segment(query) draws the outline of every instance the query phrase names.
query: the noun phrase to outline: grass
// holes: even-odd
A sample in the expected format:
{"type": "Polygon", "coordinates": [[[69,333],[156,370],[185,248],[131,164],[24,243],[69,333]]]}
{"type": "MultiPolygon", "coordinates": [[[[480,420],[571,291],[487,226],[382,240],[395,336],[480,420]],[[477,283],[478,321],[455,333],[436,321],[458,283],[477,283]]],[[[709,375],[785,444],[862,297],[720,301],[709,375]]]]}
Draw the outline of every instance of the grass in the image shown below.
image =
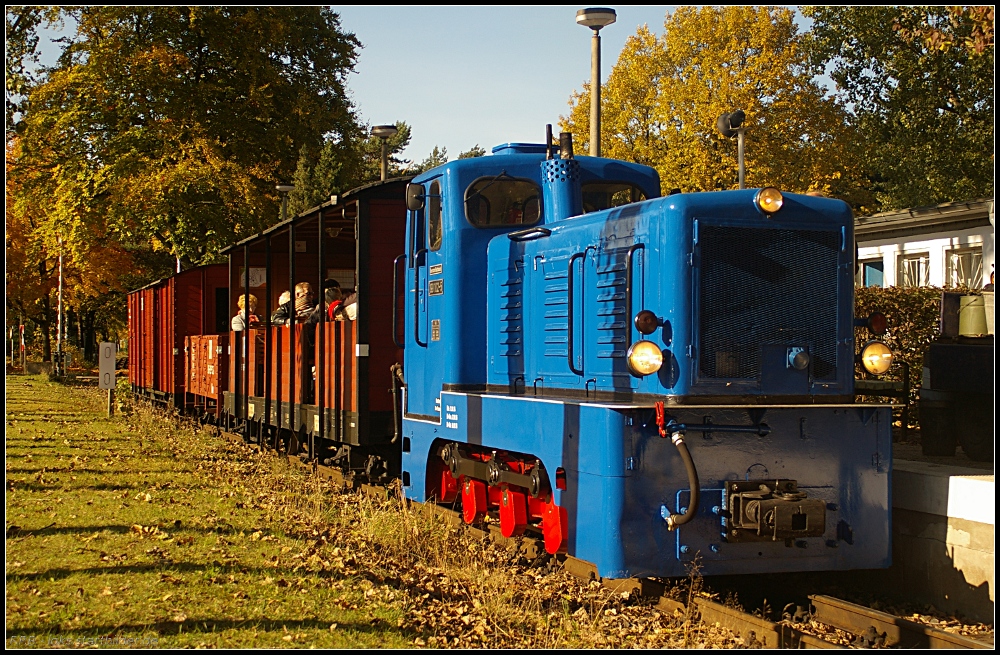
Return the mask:
{"type": "Polygon", "coordinates": [[[738,646],[730,634],[658,610],[648,602],[578,581],[559,569],[524,561],[513,547],[476,538],[466,530],[449,526],[426,507],[406,504],[391,492],[385,498],[338,491],[320,477],[308,476],[278,457],[223,440],[126,403],[127,415],[105,418],[106,396],[96,390],[64,386],[39,377],[7,376],[6,447],[6,644],[15,647],[321,647],[597,647],[738,646]]]}

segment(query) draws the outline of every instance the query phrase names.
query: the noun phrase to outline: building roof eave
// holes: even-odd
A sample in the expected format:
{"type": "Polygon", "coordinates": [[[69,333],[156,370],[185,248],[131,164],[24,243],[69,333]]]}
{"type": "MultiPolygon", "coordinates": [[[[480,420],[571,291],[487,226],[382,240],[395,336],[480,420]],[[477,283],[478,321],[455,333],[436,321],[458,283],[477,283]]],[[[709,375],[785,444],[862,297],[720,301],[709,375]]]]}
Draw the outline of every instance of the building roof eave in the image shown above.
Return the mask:
{"type": "Polygon", "coordinates": [[[855,218],[855,236],[858,241],[867,240],[900,238],[931,234],[944,231],[956,231],[981,227],[990,227],[993,213],[993,198],[965,202],[944,204],[930,207],[920,207],[855,218]]]}

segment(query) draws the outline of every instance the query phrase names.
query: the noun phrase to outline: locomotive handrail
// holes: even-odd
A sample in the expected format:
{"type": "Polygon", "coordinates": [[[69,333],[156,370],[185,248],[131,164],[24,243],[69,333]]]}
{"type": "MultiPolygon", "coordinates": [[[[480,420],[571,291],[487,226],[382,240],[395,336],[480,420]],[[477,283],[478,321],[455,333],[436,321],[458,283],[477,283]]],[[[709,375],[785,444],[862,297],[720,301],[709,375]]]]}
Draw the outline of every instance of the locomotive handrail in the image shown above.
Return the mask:
{"type": "Polygon", "coordinates": [[[400,342],[398,336],[398,277],[397,275],[399,262],[406,259],[406,255],[402,254],[395,258],[393,264],[392,308],[392,334],[395,345],[400,349],[405,349],[405,344],[400,342]]]}
{"type": "Polygon", "coordinates": [[[666,424],[666,429],[670,432],[680,432],[693,431],[706,433],[719,432],[723,432],[753,434],[759,436],[767,436],[771,431],[770,426],[766,423],[761,422],[750,426],[708,423],[702,424],[688,424],[676,422],[672,419],[666,424]]]}
{"type": "Polygon", "coordinates": [[[507,235],[510,240],[519,242],[531,240],[551,235],[551,230],[543,227],[533,227],[528,229],[511,232],[507,235]]]}
{"type": "Polygon", "coordinates": [[[627,253],[626,260],[626,270],[625,274],[626,278],[625,299],[625,322],[626,326],[625,345],[624,349],[627,353],[632,344],[633,315],[632,313],[633,307],[632,303],[633,295],[633,287],[632,283],[633,271],[633,254],[638,250],[644,249],[644,244],[638,243],[630,247],[627,253]]]}
{"type": "Polygon", "coordinates": [[[567,313],[568,317],[567,328],[567,354],[568,362],[571,372],[582,376],[584,372],[576,367],[574,359],[574,281],[573,271],[576,259],[584,257],[588,248],[582,253],[577,253],[571,256],[568,265],[568,273],[567,277],[568,281],[567,313]]]}
{"type": "Polygon", "coordinates": [[[419,273],[420,267],[420,258],[421,254],[427,255],[427,248],[417,250],[414,256],[414,339],[417,345],[423,347],[427,347],[427,342],[421,342],[419,338],[419,301],[421,288],[420,287],[419,273]]]}

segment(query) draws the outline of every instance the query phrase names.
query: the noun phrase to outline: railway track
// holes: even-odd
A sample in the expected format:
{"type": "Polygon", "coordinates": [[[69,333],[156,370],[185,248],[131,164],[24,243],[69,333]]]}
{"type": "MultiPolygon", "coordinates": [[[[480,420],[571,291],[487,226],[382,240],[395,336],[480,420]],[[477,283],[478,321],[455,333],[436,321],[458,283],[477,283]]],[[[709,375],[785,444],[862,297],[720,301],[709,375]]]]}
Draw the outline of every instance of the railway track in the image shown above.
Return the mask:
{"type": "MultiPolygon", "coordinates": [[[[710,625],[718,625],[741,637],[747,646],[765,648],[813,648],[832,649],[853,647],[874,648],[965,649],[994,649],[993,642],[960,635],[827,595],[819,594],[808,595],[808,606],[789,605],[784,609],[782,621],[773,621],[707,598],[693,597],[688,605],[667,596],[665,584],[649,579],[601,579],[592,564],[569,556],[550,556],[545,552],[542,534],[531,530],[516,538],[503,537],[498,524],[466,525],[460,511],[434,504],[433,511],[449,524],[462,525],[475,536],[515,544],[525,559],[551,558],[550,565],[561,566],[569,573],[583,580],[597,581],[614,592],[629,592],[655,603],[658,609],[669,614],[677,613],[710,625]]],[[[362,493],[385,496],[390,492],[388,487],[359,482],[346,477],[337,469],[314,463],[310,465],[294,457],[287,457],[290,464],[329,480],[338,486],[362,493]]],[[[222,431],[222,437],[259,449],[258,444],[248,443],[238,434],[222,431]]]]}

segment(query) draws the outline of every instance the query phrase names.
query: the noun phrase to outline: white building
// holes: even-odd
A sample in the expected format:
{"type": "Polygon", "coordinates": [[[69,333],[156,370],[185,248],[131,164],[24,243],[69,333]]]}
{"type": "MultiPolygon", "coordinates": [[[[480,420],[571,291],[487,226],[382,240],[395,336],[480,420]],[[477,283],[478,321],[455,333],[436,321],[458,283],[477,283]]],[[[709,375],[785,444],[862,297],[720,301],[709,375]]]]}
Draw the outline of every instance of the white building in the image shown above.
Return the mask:
{"type": "Polygon", "coordinates": [[[964,286],[980,289],[989,282],[995,267],[995,227],[994,200],[990,198],[972,201],[880,213],[855,219],[855,237],[858,244],[859,269],[855,280],[859,286],[925,286],[948,287],[964,286]]]}

